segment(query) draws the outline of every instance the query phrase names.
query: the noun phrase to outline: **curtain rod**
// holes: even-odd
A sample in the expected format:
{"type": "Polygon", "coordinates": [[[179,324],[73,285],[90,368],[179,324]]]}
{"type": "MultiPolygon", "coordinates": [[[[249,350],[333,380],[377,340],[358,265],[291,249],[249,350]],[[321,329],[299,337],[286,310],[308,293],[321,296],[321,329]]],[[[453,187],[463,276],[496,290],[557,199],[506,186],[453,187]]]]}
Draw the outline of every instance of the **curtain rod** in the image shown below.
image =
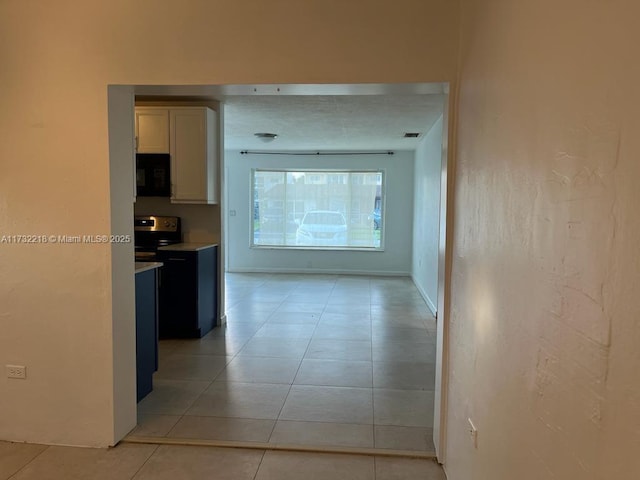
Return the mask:
{"type": "Polygon", "coordinates": [[[249,154],[256,155],[285,155],[320,156],[343,155],[394,155],[394,151],[360,152],[322,152],[318,151],[312,152],[290,152],[284,151],[280,152],[274,151],[254,151],[244,150],[239,153],[245,155],[249,154]]]}

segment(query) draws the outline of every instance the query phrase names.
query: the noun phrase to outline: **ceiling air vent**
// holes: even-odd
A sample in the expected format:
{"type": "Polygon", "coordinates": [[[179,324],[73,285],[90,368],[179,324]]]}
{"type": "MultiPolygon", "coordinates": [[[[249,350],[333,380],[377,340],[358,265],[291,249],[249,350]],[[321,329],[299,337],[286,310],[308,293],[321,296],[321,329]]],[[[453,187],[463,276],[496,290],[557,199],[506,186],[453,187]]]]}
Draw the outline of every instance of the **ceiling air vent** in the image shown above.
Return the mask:
{"type": "Polygon", "coordinates": [[[408,133],[404,133],[404,138],[416,138],[420,137],[421,134],[416,132],[406,132],[408,133]]]}

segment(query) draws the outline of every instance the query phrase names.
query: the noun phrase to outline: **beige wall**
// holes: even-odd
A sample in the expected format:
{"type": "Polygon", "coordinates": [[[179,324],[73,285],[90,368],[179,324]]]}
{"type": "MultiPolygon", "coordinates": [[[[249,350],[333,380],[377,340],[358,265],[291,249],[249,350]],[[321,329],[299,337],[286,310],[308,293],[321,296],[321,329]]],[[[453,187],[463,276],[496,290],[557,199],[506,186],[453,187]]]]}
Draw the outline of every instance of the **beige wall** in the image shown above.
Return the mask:
{"type": "MultiPolygon", "coordinates": [[[[110,192],[128,192],[131,179],[122,187],[110,184],[107,103],[107,84],[189,84],[410,82],[447,81],[454,78],[457,46],[457,5],[449,0],[307,0],[241,1],[237,0],[137,1],[56,1],[0,1],[0,234],[104,234],[124,228],[133,213],[125,200],[110,201],[110,192]]],[[[117,357],[119,351],[131,359],[133,325],[131,298],[112,286],[131,283],[126,248],[111,248],[107,245],[0,245],[0,366],[12,363],[27,365],[27,381],[0,379],[0,439],[64,444],[105,445],[113,443],[133,423],[134,405],[124,395],[131,391],[131,375],[124,374],[128,363],[117,357]],[[113,291],[124,296],[112,322],[113,291]]],[[[131,108],[126,91],[119,93],[114,109],[121,113],[131,108]]],[[[121,169],[124,153],[112,145],[112,154],[121,169]]],[[[121,141],[132,141],[119,129],[121,141]]]]}
{"type": "Polygon", "coordinates": [[[636,1],[535,0],[516,2],[509,0],[463,1],[455,208],[456,213],[452,291],[450,408],[447,470],[450,480],[485,479],[596,479],[637,478],[640,471],[640,306],[637,290],[640,267],[639,179],[640,132],[640,66],[638,59],[640,4],[636,1]],[[477,450],[473,446],[466,428],[470,416],[479,430],[477,450]]]}

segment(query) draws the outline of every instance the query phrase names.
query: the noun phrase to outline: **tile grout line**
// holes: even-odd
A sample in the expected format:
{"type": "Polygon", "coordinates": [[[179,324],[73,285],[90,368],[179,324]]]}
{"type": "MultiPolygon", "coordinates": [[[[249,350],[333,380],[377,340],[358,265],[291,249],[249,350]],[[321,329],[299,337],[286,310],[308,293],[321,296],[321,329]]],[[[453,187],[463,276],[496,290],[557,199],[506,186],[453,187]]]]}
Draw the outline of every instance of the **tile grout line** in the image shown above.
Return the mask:
{"type": "MultiPolygon", "coordinates": [[[[180,418],[178,420],[164,436],[167,437],[170,433],[186,415],[188,417],[187,413],[193,406],[211,386],[224,369],[215,376],[213,380],[211,380],[201,393],[192,400],[188,405],[182,414],[179,415],[180,418]]],[[[226,368],[227,363],[224,367],[226,368]]]]}
{"type": "Polygon", "coordinates": [[[7,480],[11,480],[13,478],[19,473],[32,463],[34,461],[42,455],[50,448],[52,448],[50,444],[39,453],[35,456],[28,462],[7,478],[7,480]]]}
{"type": "Polygon", "coordinates": [[[252,480],[254,480],[256,479],[259,472],[265,456],[266,456],[267,450],[264,450],[260,458],[260,462],[259,462],[255,473],[252,478],[252,480]]]}
{"type": "MultiPolygon", "coordinates": [[[[170,438],[167,436],[185,416],[197,416],[195,415],[187,415],[187,413],[204,394],[209,389],[225,370],[227,370],[229,364],[239,355],[242,350],[251,339],[255,338],[256,330],[244,343],[232,357],[230,361],[226,363],[224,368],[220,371],[200,394],[192,401],[176,423],[164,437],[170,438]]],[[[260,328],[267,323],[268,320],[282,304],[284,299],[273,312],[269,314],[265,320],[261,325],[260,328]]],[[[267,284],[267,279],[258,285],[259,288],[267,284]]],[[[234,418],[232,417],[216,417],[219,418],[234,418]]],[[[255,287],[253,287],[251,291],[255,291],[255,287]]],[[[241,303],[244,299],[237,302],[241,303]]],[[[242,297],[248,296],[247,294],[242,297]]]]}
{"type": "MultiPolygon", "coordinates": [[[[320,314],[318,320],[310,337],[306,348],[301,359],[295,374],[290,385],[289,384],[289,389],[283,403],[275,420],[273,427],[269,436],[268,443],[272,437],[283,410],[287,400],[290,394],[296,378],[299,372],[305,357],[309,349],[312,340],[321,318],[326,308],[328,302],[328,298],[320,314]]],[[[331,291],[332,293],[335,288],[335,279],[331,291]]]]}
{"type": "MultiPolygon", "coordinates": [[[[370,279],[369,284],[369,297],[370,295],[369,308],[370,323],[371,333],[370,348],[371,358],[372,374],[371,383],[372,387],[371,391],[372,409],[372,424],[373,444],[373,448],[376,448],[376,434],[375,411],[375,385],[374,381],[375,377],[374,372],[375,364],[374,366],[373,337],[373,318],[371,289],[372,287],[370,279]]],[[[374,479],[375,477],[375,463],[374,465],[374,479]]]]}
{"type": "MultiPolygon", "coordinates": [[[[254,336],[251,336],[238,350],[235,354],[231,356],[231,360],[225,363],[225,367],[219,372],[213,378],[201,393],[191,401],[182,414],[180,414],[178,419],[174,425],[170,429],[163,437],[168,438],[170,434],[176,427],[185,416],[191,416],[186,414],[189,410],[202,396],[208,390],[227,367],[231,361],[237,357],[242,349],[248,342],[254,336]]],[[[262,285],[266,282],[264,280],[260,285],[262,285]]]]}
{"type": "Polygon", "coordinates": [[[159,449],[161,445],[156,445],[156,446],[149,456],[148,456],[142,464],[130,478],[130,480],[135,480],[135,478],[149,461],[155,454],[159,449]]]}
{"type": "MultiPolygon", "coordinates": [[[[278,413],[278,415],[274,420],[274,422],[268,437],[267,442],[269,441],[277,424],[279,415],[284,407],[284,404],[291,388],[291,385],[289,385],[289,389],[285,397],[282,405],[278,413]]],[[[270,314],[265,323],[267,324],[269,318],[271,318],[275,313],[282,305],[286,300],[286,299],[290,294],[288,292],[284,299],[280,302],[278,306],[271,315],[270,314]]],[[[298,370],[296,370],[296,376],[300,366],[303,360],[300,360],[300,365],[298,365],[298,370]]],[[[262,464],[262,460],[266,452],[266,450],[261,459],[260,465],[262,464]]],[[[292,381],[292,383],[295,379],[295,374],[292,381]]],[[[259,470],[259,467],[256,473],[256,477],[259,470]]]]}
{"type": "Polygon", "coordinates": [[[378,472],[378,468],[377,461],[378,457],[376,456],[373,457],[374,467],[374,480],[377,480],[378,472]]]}

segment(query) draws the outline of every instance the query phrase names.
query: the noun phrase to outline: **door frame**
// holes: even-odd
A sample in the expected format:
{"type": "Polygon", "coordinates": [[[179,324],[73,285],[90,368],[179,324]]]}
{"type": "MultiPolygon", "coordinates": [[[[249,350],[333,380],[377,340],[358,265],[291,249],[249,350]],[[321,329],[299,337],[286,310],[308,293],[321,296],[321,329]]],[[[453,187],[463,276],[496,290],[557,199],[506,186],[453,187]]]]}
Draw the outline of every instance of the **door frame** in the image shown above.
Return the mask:
{"type": "Polygon", "coordinates": [[[434,396],[434,428],[433,437],[437,460],[441,464],[445,464],[447,449],[447,426],[449,371],[449,341],[452,259],[454,210],[453,206],[454,194],[455,165],[454,160],[455,108],[455,96],[450,85],[448,85],[444,104],[442,142],[439,230],[438,275],[438,295],[436,345],[436,376],[434,396]]]}
{"type": "MultiPolygon", "coordinates": [[[[135,96],[204,98],[220,101],[220,133],[223,131],[224,97],[239,95],[356,95],[419,94],[445,94],[442,141],[438,277],[438,302],[436,383],[434,395],[434,441],[438,461],[445,464],[446,454],[448,389],[449,313],[452,241],[453,225],[453,207],[454,167],[453,149],[454,117],[454,97],[450,83],[423,83],[377,84],[290,84],[268,85],[201,85],[179,86],[164,85],[128,86],[121,85],[108,88],[109,103],[121,109],[115,113],[109,112],[109,125],[132,122],[132,118],[125,118],[127,113],[133,114],[133,100],[135,96]]],[[[115,399],[114,404],[114,444],[122,439],[135,424],[130,425],[136,414],[135,393],[132,399],[126,399],[127,395],[118,395],[116,390],[131,391],[131,378],[135,379],[135,348],[131,351],[131,338],[135,339],[135,317],[124,321],[122,317],[117,322],[114,314],[114,330],[118,324],[120,331],[114,337],[113,351],[114,357],[123,360],[114,365],[113,379],[115,399]]],[[[127,184],[133,184],[134,173],[133,162],[128,167],[122,163],[127,156],[122,153],[133,145],[133,127],[128,134],[121,129],[113,132],[110,127],[110,165],[112,172],[117,171],[119,176],[127,176],[127,184]],[[124,150],[119,145],[126,146],[124,150]]],[[[226,171],[223,152],[221,152],[220,175],[220,199],[222,239],[220,265],[227,265],[226,247],[230,246],[227,228],[227,192],[225,186],[226,171]]],[[[122,265],[133,261],[133,255],[127,257],[128,252],[112,253],[112,280],[114,285],[131,273],[122,265]]],[[[122,198],[116,198],[112,189],[111,196],[112,215],[116,211],[122,229],[129,219],[132,231],[133,222],[133,208],[123,212],[124,204],[122,198]]],[[[112,289],[112,306],[130,303],[129,294],[123,289],[112,289]]],[[[120,317],[135,316],[133,311],[119,313],[120,317]]],[[[220,311],[221,317],[225,319],[225,311],[220,311]]],[[[224,149],[221,135],[220,150],[224,149]]]]}

